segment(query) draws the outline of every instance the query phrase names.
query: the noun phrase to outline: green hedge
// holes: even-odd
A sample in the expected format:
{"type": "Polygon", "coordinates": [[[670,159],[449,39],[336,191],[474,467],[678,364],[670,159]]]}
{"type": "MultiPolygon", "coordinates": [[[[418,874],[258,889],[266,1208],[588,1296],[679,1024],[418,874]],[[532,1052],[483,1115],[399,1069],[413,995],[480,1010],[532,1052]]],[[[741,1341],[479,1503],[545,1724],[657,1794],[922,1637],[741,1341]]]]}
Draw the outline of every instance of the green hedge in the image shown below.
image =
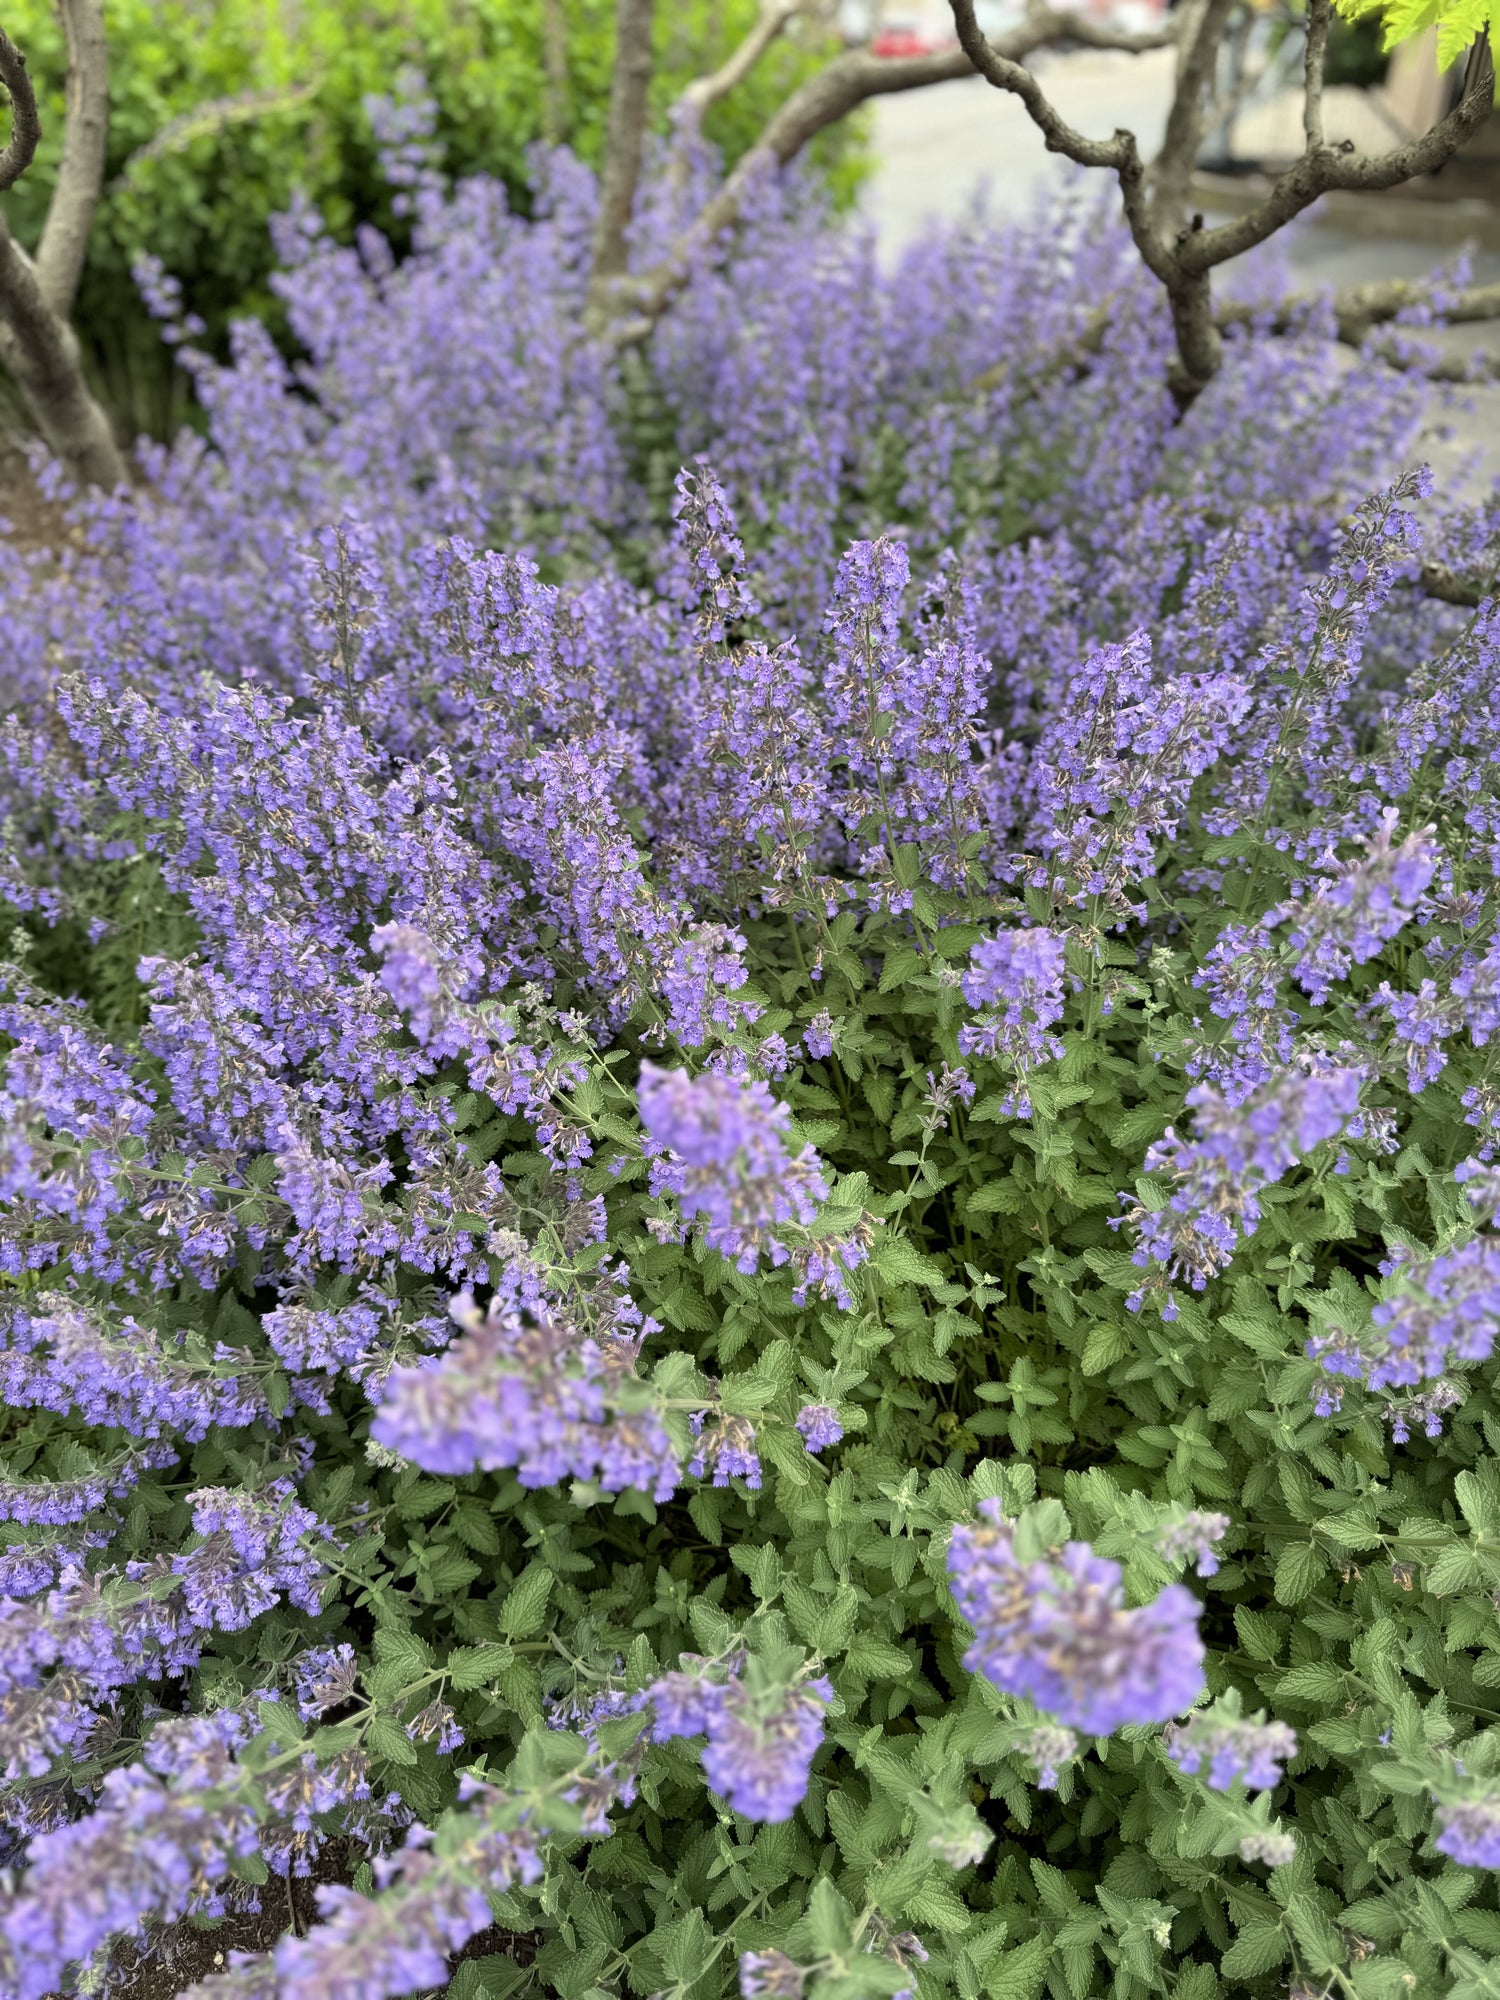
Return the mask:
{"type": "MultiPolygon", "coordinates": [[[[180,417],[171,367],[128,275],[135,257],[150,248],[182,279],[187,300],[218,341],[237,313],[277,314],[265,282],[272,267],[267,222],[303,187],[344,236],[360,221],[393,226],[364,105],[366,95],[386,90],[404,63],[421,67],[437,99],[447,163],[457,174],[482,169],[502,175],[524,202],[528,149],[547,136],[563,137],[587,160],[598,158],[605,124],[613,42],[613,0],[565,0],[566,84],[548,86],[542,0],[114,0],[106,0],[112,101],[107,183],[78,305],[77,322],[102,389],[124,427],[162,433],[180,417]]],[[[46,135],[37,161],[8,198],[8,216],[23,241],[35,241],[54,180],[63,127],[64,45],[51,0],[6,0],[6,30],[27,53],[43,107],[46,135]]],[[[729,50],[755,16],[755,0],[672,0],[659,10],[657,108],[729,50]]],[[[774,105],[829,52],[804,38],[774,48],[752,78],[710,117],[708,133],[731,159],[744,150],[774,105]]],[[[841,200],[851,195],[861,169],[858,146],[846,129],[825,135],[817,157],[841,200]]]]}

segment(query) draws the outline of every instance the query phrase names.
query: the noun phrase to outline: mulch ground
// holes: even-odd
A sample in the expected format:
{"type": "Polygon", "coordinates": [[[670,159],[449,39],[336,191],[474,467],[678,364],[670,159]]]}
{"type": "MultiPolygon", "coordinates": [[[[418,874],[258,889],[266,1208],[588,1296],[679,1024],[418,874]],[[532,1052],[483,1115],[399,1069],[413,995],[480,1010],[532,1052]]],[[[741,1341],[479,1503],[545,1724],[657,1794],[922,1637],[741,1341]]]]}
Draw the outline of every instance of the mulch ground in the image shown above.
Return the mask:
{"type": "Polygon", "coordinates": [[[24,457],[0,431],[0,540],[27,552],[41,548],[54,548],[69,535],[61,508],[44,498],[38,490],[24,457]]]}
{"type": "MultiPolygon", "coordinates": [[[[233,1914],[211,1924],[184,1922],[158,1929],[138,1947],[128,1947],[117,1957],[109,2000],[173,2000],[186,1988],[227,1969],[231,1953],[266,1952],[290,1929],[302,1936],[318,1921],[316,1890],[327,1883],[348,1885],[359,1859],[343,1841],[329,1842],[308,1875],[283,1881],[273,1877],[260,1891],[261,1910],[233,1914]]],[[[501,1955],[524,1967],[533,1961],[542,1939],[534,1934],[516,1934],[495,1925],[470,1940],[449,1962],[449,1978],[468,1960],[501,1955]]]]}

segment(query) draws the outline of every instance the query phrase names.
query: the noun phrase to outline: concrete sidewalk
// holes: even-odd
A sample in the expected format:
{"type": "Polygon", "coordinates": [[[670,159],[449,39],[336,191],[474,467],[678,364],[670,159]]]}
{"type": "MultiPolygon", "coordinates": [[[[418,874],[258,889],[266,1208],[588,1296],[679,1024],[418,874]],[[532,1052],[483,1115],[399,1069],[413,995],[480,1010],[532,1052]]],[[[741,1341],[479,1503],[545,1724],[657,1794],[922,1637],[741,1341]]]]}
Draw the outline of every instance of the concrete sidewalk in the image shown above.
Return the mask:
{"type": "MultiPolygon", "coordinates": [[[[1026,214],[1039,194],[1061,185],[1077,168],[1048,151],[1020,101],[976,76],[873,100],[875,169],[863,190],[861,206],[876,226],[883,247],[892,254],[921,235],[933,217],[956,219],[984,186],[995,214],[1012,217],[1026,214]]],[[[1033,64],[1052,101],[1073,126],[1091,136],[1106,136],[1121,124],[1130,126],[1149,155],[1159,146],[1172,93],[1174,52],[1164,49],[1136,57],[1109,52],[1043,53],[1033,64]]]]}

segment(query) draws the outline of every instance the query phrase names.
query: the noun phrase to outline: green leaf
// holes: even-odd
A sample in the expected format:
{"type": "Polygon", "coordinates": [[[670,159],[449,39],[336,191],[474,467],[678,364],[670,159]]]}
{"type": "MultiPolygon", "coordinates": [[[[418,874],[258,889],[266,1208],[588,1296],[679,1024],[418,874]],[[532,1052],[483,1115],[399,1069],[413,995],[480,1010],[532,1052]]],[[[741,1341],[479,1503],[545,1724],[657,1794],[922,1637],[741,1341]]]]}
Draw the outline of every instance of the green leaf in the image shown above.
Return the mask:
{"type": "Polygon", "coordinates": [[[769,1543],[757,1548],[742,1544],[730,1549],[731,1561],[748,1577],[757,1598],[762,1604],[772,1603],[780,1593],[782,1580],[781,1564],[775,1546],[769,1543]]]}
{"type": "Polygon", "coordinates": [[[1039,1935],[996,1959],[984,1980],[983,1990],[991,2000],[1039,2000],[1051,1958],[1051,1940],[1045,1935],[1039,1935]]]}
{"type": "Polygon", "coordinates": [[[1002,1213],[1013,1214],[1019,1211],[1029,1191],[1024,1184],[1014,1178],[996,1178],[986,1182],[964,1200],[965,1213],[971,1216],[1002,1213]]]}
{"type": "Polygon", "coordinates": [[[929,1288],[945,1283],[945,1273],[933,1260],[922,1255],[906,1237],[892,1235],[885,1238],[876,1249],[872,1260],[882,1276],[895,1283],[910,1283],[929,1288]]]}
{"type": "Polygon", "coordinates": [[[1277,1683],[1277,1698],[1297,1699],[1319,1703],[1336,1702],[1344,1696],[1345,1675],[1329,1662],[1312,1662],[1288,1670],[1277,1683]]]}
{"type": "Polygon", "coordinates": [[[808,1924],[811,1937],[820,1955],[830,1958],[844,1957],[851,1948],[853,1912],[828,1876],[821,1876],[814,1885],[808,1902],[808,1924]]]}
{"type": "Polygon", "coordinates": [[[369,1722],[366,1741],[371,1755],[404,1767],[415,1766],[419,1760],[417,1752],[402,1726],[392,1716],[377,1714],[369,1722]]]}
{"type": "Polygon", "coordinates": [[[484,1644],[460,1648],[450,1655],[447,1665],[451,1686],[457,1691],[469,1691],[483,1687],[494,1681],[514,1656],[506,1645],[484,1644]]]}
{"type": "Polygon", "coordinates": [[[1274,1594],[1278,1604],[1293,1605],[1299,1603],[1309,1595],[1325,1572],[1326,1562],[1320,1551],[1312,1543],[1292,1543],[1285,1548],[1277,1562],[1274,1584],[1274,1594]]]}
{"type": "Polygon", "coordinates": [[[1272,1970],[1291,1954],[1291,1942],[1280,1922],[1264,1916],[1251,1916],[1240,1928],[1236,1940],[1221,1960],[1221,1969],[1225,1976],[1234,1979],[1254,1979],[1272,1970]]]}
{"type": "Polygon", "coordinates": [[[375,1633],[374,1648],[376,1659],[398,1673],[408,1682],[419,1680],[434,1664],[435,1654],[427,1643],[408,1631],[393,1627],[384,1627],[375,1633]]]}
{"type": "Polygon", "coordinates": [[[539,1564],[532,1564],[522,1575],[507,1595],[498,1615],[499,1628],[511,1639],[522,1639],[532,1636],[541,1630],[554,1581],[553,1572],[539,1564]]]}
{"type": "Polygon", "coordinates": [[[1486,1579],[1486,1565],[1483,1557],[1469,1545],[1456,1543],[1441,1554],[1426,1570],[1423,1579],[1426,1588],[1436,1597],[1450,1596],[1482,1585],[1486,1579]]]}
{"type": "Polygon", "coordinates": [[[1113,1320],[1096,1322],[1091,1328],[1086,1341],[1080,1365],[1084,1375],[1095,1375],[1103,1372],[1128,1356],[1132,1348],[1131,1332],[1123,1325],[1113,1320]]]}
{"type": "Polygon", "coordinates": [[[1059,1869],[1033,1858],[1031,1871],[1043,1906],[1050,1915],[1060,1920],[1065,1920],[1073,1916],[1081,1907],[1079,1898],[1059,1869]]]}
{"type": "Polygon", "coordinates": [[[1325,1515],[1319,1524],[1320,1532],[1342,1548],[1357,1551],[1376,1546],[1384,1539],[1377,1523],[1361,1515],[1351,1513],[1340,1515],[1325,1515]]]}
{"type": "Polygon", "coordinates": [[[684,1990],[695,1985],[704,1964],[712,1957],[713,1937],[700,1911],[692,1908],[687,1914],[671,1927],[666,1948],[662,1953],[663,1962],[672,1981],[684,1990]]]}
{"type": "Polygon", "coordinates": [[[903,1914],[910,1922],[932,1928],[941,1935],[958,1936],[968,1929],[974,1919],[954,1890],[930,1875],[923,1885],[906,1898],[903,1914]]]}
{"type": "Polygon", "coordinates": [[[874,1634],[860,1633],[850,1641],[846,1650],[847,1663],[856,1671],[872,1678],[904,1680],[913,1672],[912,1663],[900,1648],[874,1634]]]}
{"type": "Polygon", "coordinates": [[[447,1988],[447,2000],[505,2000],[527,1980],[527,1970],[514,1958],[504,1954],[495,1954],[464,1961],[458,1968],[447,1988]]]}

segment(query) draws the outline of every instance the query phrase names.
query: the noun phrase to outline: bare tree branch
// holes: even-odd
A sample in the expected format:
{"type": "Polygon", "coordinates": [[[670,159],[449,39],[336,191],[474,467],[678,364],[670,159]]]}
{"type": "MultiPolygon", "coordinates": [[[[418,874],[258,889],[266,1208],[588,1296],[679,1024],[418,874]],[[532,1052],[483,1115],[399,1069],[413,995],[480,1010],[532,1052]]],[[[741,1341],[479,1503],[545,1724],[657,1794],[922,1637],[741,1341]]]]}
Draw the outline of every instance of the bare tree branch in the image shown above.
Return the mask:
{"type": "Polygon", "coordinates": [[[68,48],[65,135],[58,173],[35,258],[37,276],[44,296],[54,312],[65,319],[71,312],[88,249],[90,230],[104,180],[109,108],[108,64],[102,0],[58,0],[68,48]]]}
{"type": "Polygon", "coordinates": [[[568,60],[567,27],[562,0],[542,0],[542,42],[544,85],[542,116],[543,135],[548,145],[558,145],[565,139],[568,120],[568,60]]]}
{"type": "Polygon", "coordinates": [[[1224,161],[1228,159],[1230,140],[1236,120],[1249,99],[1263,87],[1268,76],[1274,74],[1281,51],[1267,52],[1258,66],[1248,59],[1264,16],[1247,8],[1239,10],[1225,39],[1229,62],[1223,88],[1216,79],[1207,134],[1197,162],[1201,170],[1209,155],[1224,161]]]}
{"type": "Polygon", "coordinates": [[[1485,37],[1479,58],[1470,62],[1463,96],[1451,112],[1421,138],[1375,157],[1311,144],[1282,176],[1262,202],[1247,214],[1196,235],[1181,251],[1185,268],[1203,273],[1266,240],[1324,193],[1335,190],[1380,191],[1436,170],[1455,154],[1489,117],[1494,101],[1494,68],[1485,37]]]}
{"type": "MultiPolygon", "coordinates": [[[[1108,140],[1091,140],[1073,131],[1046,97],[1033,73],[1022,64],[1027,48],[1014,54],[987,40],[978,25],[973,0],[950,0],[962,52],[988,82],[1019,97],[1050,151],[1059,152],[1079,164],[1112,169],[1117,176],[1126,219],[1137,248],[1148,268],[1169,288],[1178,274],[1170,247],[1156,227],[1148,210],[1144,167],[1134,134],[1120,127],[1108,140]]],[[[1206,0],[1206,6],[1222,4],[1222,0],[1206,0]]]]}
{"type": "MultiPolygon", "coordinates": [[[[1110,140],[1093,141],[1074,131],[1050,103],[1033,73],[1024,67],[1022,62],[989,41],[977,24],[973,0],[953,0],[953,11],[961,49],[975,70],[994,86],[1017,95],[1042,134],[1048,150],[1062,153],[1082,165],[1119,169],[1139,163],[1134,135],[1118,129],[1110,140]]],[[[1214,0],[1214,4],[1223,5],[1225,0],[1214,0]]]]}
{"type": "Polygon", "coordinates": [[[793,19],[804,10],[804,0],[761,0],[757,20],[738,46],[716,70],[689,83],[681,93],[674,108],[674,118],[701,119],[710,107],[727,95],[747,77],[793,19]]]}
{"type": "Polygon", "coordinates": [[[1127,223],[1141,259],[1166,288],[1177,348],[1169,379],[1180,406],[1185,408],[1216,373],[1222,359],[1222,340],[1213,318],[1210,286],[1206,273],[1188,267],[1181,249],[1201,231],[1202,217],[1194,217],[1192,231],[1176,230],[1175,239],[1166,231],[1180,211],[1180,165],[1201,139],[1204,91],[1228,17],[1229,0],[1207,0],[1189,16],[1190,43],[1182,61],[1176,98],[1158,171],[1164,198],[1160,220],[1148,202],[1144,170],[1134,133],[1119,128],[1108,141],[1090,140],[1072,131],[1050,102],[1032,72],[988,43],[978,27],[973,0],[950,0],[961,47],[988,82],[1019,97],[1048,146],[1083,165],[1110,168],[1116,173],[1127,223]]]}
{"type": "MultiPolygon", "coordinates": [[[[1431,296],[1430,285],[1402,280],[1382,280],[1347,289],[1333,295],[1337,337],[1341,343],[1358,347],[1374,327],[1392,322],[1407,308],[1427,303],[1431,296]]],[[[1500,319],[1500,283],[1468,288],[1441,301],[1441,316],[1444,324],[1474,324],[1500,319]]],[[[1264,308],[1234,301],[1219,308],[1215,317],[1222,330],[1264,320],[1264,308]]],[[[1266,326],[1268,331],[1280,334],[1299,322],[1314,296],[1291,298],[1278,307],[1266,326]]]]}
{"type": "MultiPolygon", "coordinates": [[[[1351,288],[1334,295],[1335,338],[1342,344],[1360,348],[1373,328],[1392,322],[1404,308],[1429,300],[1431,290],[1423,284],[1393,279],[1351,288]]],[[[1054,345],[1040,366],[1028,369],[1026,379],[1039,387],[1073,372],[1082,372],[1099,354],[1120,307],[1112,296],[1099,303],[1075,339],[1054,345]]],[[[1273,338],[1304,328],[1309,312],[1322,302],[1317,294],[1288,297],[1273,308],[1237,300],[1216,306],[1213,320],[1219,333],[1250,326],[1273,338]]],[[[1443,324],[1474,324],[1500,319],[1500,283],[1449,295],[1442,303],[1443,324]]],[[[1476,380],[1472,361],[1455,358],[1421,366],[1428,379],[1463,383],[1476,380]]],[[[999,361],[969,381],[967,392],[980,395],[1002,385],[1015,371],[1012,363],[999,361]]]]}
{"type": "MultiPolygon", "coordinates": [[[[822,131],[873,98],[963,79],[974,74],[971,60],[961,47],[921,56],[882,58],[858,49],[835,58],[796,90],[769,120],[759,137],[663,261],[622,289],[636,310],[611,330],[620,345],[642,341],[682,286],[695,261],[738,217],[749,190],[763,174],[786,166],[822,131]]],[[[1141,34],[1114,33],[1078,15],[1039,9],[992,46],[999,57],[1015,62],[1042,47],[1070,44],[1135,53],[1170,45],[1176,34],[1172,27],[1141,34]]]]}
{"type": "Polygon", "coordinates": [[[1486,596],[1493,594],[1494,578],[1486,582],[1462,576],[1446,565],[1428,562],[1421,566],[1418,586],[1426,596],[1460,607],[1477,608],[1486,596]]]}
{"type": "Polygon", "coordinates": [[[69,324],[53,311],[43,292],[35,267],[0,217],[0,360],[14,377],[44,440],[79,483],[111,488],[126,482],[127,472],[105,415],[89,391],[83,374],[77,341],[69,324]]]}
{"type": "Polygon", "coordinates": [[[974,0],[950,0],[961,47],[987,81],[1019,97],[1050,148],[1082,164],[1112,169],[1118,178],[1126,220],[1140,256],[1166,290],[1177,347],[1168,378],[1180,408],[1186,409],[1216,373],[1222,361],[1221,325],[1212,300],[1210,274],[1214,267],[1269,237],[1324,193],[1336,189],[1382,189],[1434,170],[1452,156],[1489,116],[1494,96],[1494,69],[1486,37],[1471,58],[1460,103],[1425,136],[1377,157],[1359,157],[1348,146],[1331,147],[1323,140],[1322,93],[1329,20],[1329,0],[1311,0],[1304,67],[1304,152],[1252,212],[1209,230],[1197,214],[1183,227],[1186,194],[1203,134],[1206,98],[1234,0],[1193,0],[1186,10],[1178,82],[1161,152],[1153,166],[1149,202],[1135,135],[1119,129],[1109,140],[1088,140],[1068,127],[1028,69],[989,46],[976,24],[974,0]]]}
{"type": "Polygon", "coordinates": [[[1181,64],[1160,152],[1151,169],[1151,219],[1165,237],[1180,228],[1185,218],[1188,191],[1204,137],[1211,93],[1221,47],[1238,0],[1207,0],[1197,11],[1181,49],[1181,64]]]}
{"type": "Polygon", "coordinates": [[[1325,143],[1322,110],[1322,101],[1326,64],[1327,46],[1331,23],[1331,0],[1309,0],[1304,61],[1304,134],[1306,151],[1320,152],[1325,143]]]}
{"type": "Polygon", "coordinates": [[[252,122],[266,116],[295,110],[312,103],[323,84],[324,76],[317,72],[300,82],[282,89],[250,90],[203,101],[168,121],[147,141],[130,153],[110,185],[114,189],[126,184],[141,167],[168,156],[200,138],[217,136],[235,125],[252,122]]]}
{"type": "Polygon", "coordinates": [[[41,136],[41,129],[34,93],[23,55],[0,29],[0,79],[9,94],[12,113],[12,131],[4,151],[0,153],[0,193],[11,187],[31,163],[41,136]]]}
{"type": "Polygon", "coordinates": [[[633,213],[649,109],[649,93],[653,70],[652,36],[654,0],[616,0],[617,39],[592,276],[593,303],[600,308],[613,282],[628,269],[627,231],[633,213]]]}

